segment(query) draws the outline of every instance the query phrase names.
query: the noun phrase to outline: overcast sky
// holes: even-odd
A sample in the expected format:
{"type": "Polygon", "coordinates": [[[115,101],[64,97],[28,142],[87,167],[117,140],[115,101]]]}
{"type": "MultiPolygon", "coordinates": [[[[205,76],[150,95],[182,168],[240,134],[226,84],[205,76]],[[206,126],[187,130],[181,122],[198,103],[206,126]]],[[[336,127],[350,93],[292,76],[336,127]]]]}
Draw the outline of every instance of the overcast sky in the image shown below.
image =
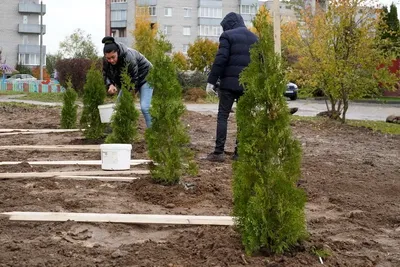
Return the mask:
{"type": "MultiPolygon", "coordinates": [[[[91,34],[92,40],[98,50],[99,54],[102,50],[101,40],[104,36],[105,32],[105,0],[43,0],[43,4],[46,4],[47,12],[44,16],[44,23],[46,26],[46,33],[44,36],[44,43],[47,49],[47,53],[56,53],[59,48],[59,43],[74,32],[75,29],[79,28],[88,34],[91,34]]],[[[390,5],[393,1],[389,0],[380,0],[380,2],[386,5],[390,5]]],[[[399,13],[400,11],[400,6],[397,4],[399,13]]],[[[398,4],[399,0],[393,2],[398,4]]]]}
{"type": "Polygon", "coordinates": [[[44,36],[44,44],[48,53],[55,54],[59,48],[59,43],[74,32],[74,30],[80,28],[87,34],[91,34],[93,43],[97,46],[98,52],[100,52],[102,48],[101,41],[105,33],[105,0],[43,0],[43,4],[46,4],[46,13],[43,17],[43,22],[46,26],[46,33],[44,36]]]}

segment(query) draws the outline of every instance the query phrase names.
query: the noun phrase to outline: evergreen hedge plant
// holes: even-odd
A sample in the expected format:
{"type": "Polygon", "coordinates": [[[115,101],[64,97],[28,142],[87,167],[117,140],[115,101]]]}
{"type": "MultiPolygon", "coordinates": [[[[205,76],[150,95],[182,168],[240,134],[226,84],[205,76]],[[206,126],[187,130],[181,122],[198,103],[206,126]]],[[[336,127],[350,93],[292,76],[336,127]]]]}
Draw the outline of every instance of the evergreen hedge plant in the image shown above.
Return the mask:
{"type": "Polygon", "coordinates": [[[63,95],[63,105],[61,113],[61,128],[66,129],[71,129],[76,128],[77,113],[77,109],[78,107],[75,103],[75,102],[77,98],[77,94],[73,88],[72,83],[70,79],[68,79],[67,82],[67,88],[64,94],[63,95]]]}
{"type": "Polygon", "coordinates": [[[233,165],[234,177],[233,185],[234,201],[234,212],[245,249],[248,254],[262,250],[274,253],[281,253],[291,248],[307,236],[304,210],[306,199],[305,193],[295,185],[300,176],[301,148],[299,142],[293,138],[290,126],[289,111],[283,94],[286,88],[286,83],[280,57],[274,51],[273,28],[266,16],[257,15],[255,26],[259,34],[259,41],[251,48],[251,64],[242,72],[240,80],[245,87],[245,93],[239,100],[236,113],[239,132],[238,137],[239,144],[238,149],[239,160],[233,165]]]}

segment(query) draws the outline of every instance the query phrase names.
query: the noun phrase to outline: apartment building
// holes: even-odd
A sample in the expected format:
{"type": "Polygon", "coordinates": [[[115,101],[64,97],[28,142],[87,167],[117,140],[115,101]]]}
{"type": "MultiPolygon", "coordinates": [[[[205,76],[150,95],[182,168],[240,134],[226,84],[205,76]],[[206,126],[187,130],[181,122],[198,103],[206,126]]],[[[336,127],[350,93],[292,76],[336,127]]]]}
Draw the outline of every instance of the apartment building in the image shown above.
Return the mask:
{"type": "Polygon", "coordinates": [[[132,32],[134,28],[135,14],[139,14],[142,12],[149,12],[152,23],[157,23],[160,31],[164,33],[173,46],[173,52],[180,51],[186,53],[190,44],[194,42],[198,37],[205,37],[217,41],[222,31],[220,23],[224,16],[230,12],[236,12],[242,14],[245,21],[246,25],[251,25],[251,21],[258,9],[259,5],[258,0],[176,0],[172,1],[168,0],[106,0],[106,35],[114,36],[116,40],[122,42],[131,47],[134,42],[132,32]]]}
{"type": "MultiPolygon", "coordinates": [[[[40,20],[41,6],[39,0],[2,0],[0,11],[0,46],[2,62],[10,66],[15,67],[18,62],[27,66],[39,66],[40,62],[40,32],[41,34],[40,20]]],[[[45,64],[46,47],[43,45],[43,64],[45,64]]],[[[42,5],[42,14],[46,14],[46,5],[42,5]]],[[[46,31],[46,27],[43,24],[43,35],[46,31]]]]}

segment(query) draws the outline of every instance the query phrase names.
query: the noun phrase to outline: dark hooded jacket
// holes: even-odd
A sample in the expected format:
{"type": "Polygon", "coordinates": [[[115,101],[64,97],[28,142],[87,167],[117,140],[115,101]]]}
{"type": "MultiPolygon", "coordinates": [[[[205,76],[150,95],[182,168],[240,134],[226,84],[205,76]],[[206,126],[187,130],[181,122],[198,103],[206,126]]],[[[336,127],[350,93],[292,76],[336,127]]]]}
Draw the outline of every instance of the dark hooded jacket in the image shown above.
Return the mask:
{"type": "Polygon", "coordinates": [[[133,49],[129,48],[125,45],[121,43],[116,43],[118,47],[118,59],[117,64],[113,65],[107,62],[107,61],[104,57],[103,64],[103,76],[107,89],[111,83],[121,89],[121,73],[126,65],[128,63],[128,72],[130,76],[132,81],[135,85],[135,90],[138,91],[142,85],[146,83],[146,77],[151,69],[152,65],[141,53],[133,49]]]}
{"type": "Polygon", "coordinates": [[[221,23],[223,31],[219,39],[219,48],[208,78],[208,83],[215,85],[220,78],[220,90],[230,90],[236,92],[243,92],[243,86],[239,85],[239,75],[245,67],[247,67],[250,62],[250,48],[258,39],[256,35],[246,28],[242,16],[236,13],[232,12],[225,16],[221,23]]]}

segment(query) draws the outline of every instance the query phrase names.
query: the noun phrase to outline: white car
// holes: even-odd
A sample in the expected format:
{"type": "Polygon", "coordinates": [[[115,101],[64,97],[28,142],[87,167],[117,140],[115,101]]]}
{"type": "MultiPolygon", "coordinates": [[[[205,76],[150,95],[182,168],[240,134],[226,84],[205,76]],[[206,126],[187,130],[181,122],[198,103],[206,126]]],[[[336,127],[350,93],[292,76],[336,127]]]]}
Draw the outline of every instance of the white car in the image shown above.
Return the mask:
{"type": "Polygon", "coordinates": [[[31,75],[29,74],[16,74],[10,77],[11,78],[6,79],[6,82],[17,82],[32,81],[36,81],[37,79],[31,75]]]}

